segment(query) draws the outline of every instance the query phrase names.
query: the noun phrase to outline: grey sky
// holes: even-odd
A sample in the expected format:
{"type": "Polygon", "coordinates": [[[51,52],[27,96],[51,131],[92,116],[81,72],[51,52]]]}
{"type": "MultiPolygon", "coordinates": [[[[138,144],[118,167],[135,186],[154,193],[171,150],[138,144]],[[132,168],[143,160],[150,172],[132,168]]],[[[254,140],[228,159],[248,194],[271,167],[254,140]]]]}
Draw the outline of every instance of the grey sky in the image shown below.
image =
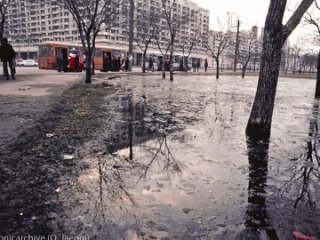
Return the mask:
{"type": "MultiPolygon", "coordinates": [[[[219,30],[217,22],[218,17],[221,21],[225,20],[228,13],[232,13],[239,17],[241,24],[241,29],[250,29],[253,25],[257,25],[259,28],[259,33],[264,24],[270,1],[271,0],[207,0],[190,0],[196,3],[200,6],[210,11],[210,29],[219,30]]],[[[300,39],[301,41],[301,36],[306,36],[310,32],[309,27],[304,26],[300,24],[291,36],[292,42],[296,42],[300,39]]],[[[293,12],[301,1],[302,0],[288,0],[287,7],[285,15],[284,22],[291,16],[293,12]]]]}

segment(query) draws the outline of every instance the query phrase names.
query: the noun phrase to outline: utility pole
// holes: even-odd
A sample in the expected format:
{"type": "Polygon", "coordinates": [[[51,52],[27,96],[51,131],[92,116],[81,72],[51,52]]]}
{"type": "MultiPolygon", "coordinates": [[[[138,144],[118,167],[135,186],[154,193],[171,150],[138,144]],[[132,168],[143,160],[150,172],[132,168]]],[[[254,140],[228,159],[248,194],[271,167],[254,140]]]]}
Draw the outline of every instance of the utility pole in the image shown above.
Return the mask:
{"type": "Polygon", "coordinates": [[[239,34],[240,22],[238,19],[237,23],[237,27],[236,42],[235,50],[234,61],[234,67],[233,71],[236,72],[237,68],[238,59],[239,47],[239,34]]]}
{"type": "Polygon", "coordinates": [[[128,52],[130,61],[129,64],[129,71],[132,71],[133,59],[133,49],[134,31],[134,0],[129,0],[129,47],[128,52]]]}

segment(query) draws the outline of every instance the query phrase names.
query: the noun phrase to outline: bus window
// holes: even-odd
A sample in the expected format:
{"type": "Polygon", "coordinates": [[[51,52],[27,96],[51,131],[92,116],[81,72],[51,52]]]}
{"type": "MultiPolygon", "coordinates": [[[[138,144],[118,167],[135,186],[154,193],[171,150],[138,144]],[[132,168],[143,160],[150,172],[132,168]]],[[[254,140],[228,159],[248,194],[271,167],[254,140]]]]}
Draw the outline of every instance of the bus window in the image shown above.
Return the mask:
{"type": "Polygon", "coordinates": [[[112,58],[120,58],[121,54],[120,55],[120,51],[116,50],[113,50],[112,53],[112,58]]]}
{"type": "Polygon", "coordinates": [[[52,54],[52,48],[50,47],[43,46],[39,48],[39,56],[51,56],[52,54]]]}
{"type": "Polygon", "coordinates": [[[99,48],[95,48],[95,50],[94,55],[97,56],[102,56],[102,50],[99,48]]]}

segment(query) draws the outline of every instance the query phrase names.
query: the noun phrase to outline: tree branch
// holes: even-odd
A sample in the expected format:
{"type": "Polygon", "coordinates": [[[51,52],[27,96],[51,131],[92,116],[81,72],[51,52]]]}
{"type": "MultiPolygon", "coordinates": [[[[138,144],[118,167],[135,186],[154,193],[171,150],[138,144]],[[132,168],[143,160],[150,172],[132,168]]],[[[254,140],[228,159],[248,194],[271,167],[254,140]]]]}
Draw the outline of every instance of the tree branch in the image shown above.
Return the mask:
{"type": "Polygon", "coordinates": [[[282,27],[283,37],[283,43],[287,39],[295,28],[296,28],[304,14],[307,10],[312,4],[316,0],[303,0],[290,18],[286,24],[282,27]]]}

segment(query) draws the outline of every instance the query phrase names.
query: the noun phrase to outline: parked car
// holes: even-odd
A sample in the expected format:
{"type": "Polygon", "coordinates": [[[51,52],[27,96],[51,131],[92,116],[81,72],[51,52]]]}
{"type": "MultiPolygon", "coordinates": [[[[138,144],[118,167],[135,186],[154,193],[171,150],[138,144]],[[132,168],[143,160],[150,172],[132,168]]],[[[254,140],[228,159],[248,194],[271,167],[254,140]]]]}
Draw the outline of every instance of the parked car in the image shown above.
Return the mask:
{"type": "Polygon", "coordinates": [[[16,64],[18,66],[38,66],[38,62],[32,59],[25,59],[27,60],[17,61],[16,64]]]}

